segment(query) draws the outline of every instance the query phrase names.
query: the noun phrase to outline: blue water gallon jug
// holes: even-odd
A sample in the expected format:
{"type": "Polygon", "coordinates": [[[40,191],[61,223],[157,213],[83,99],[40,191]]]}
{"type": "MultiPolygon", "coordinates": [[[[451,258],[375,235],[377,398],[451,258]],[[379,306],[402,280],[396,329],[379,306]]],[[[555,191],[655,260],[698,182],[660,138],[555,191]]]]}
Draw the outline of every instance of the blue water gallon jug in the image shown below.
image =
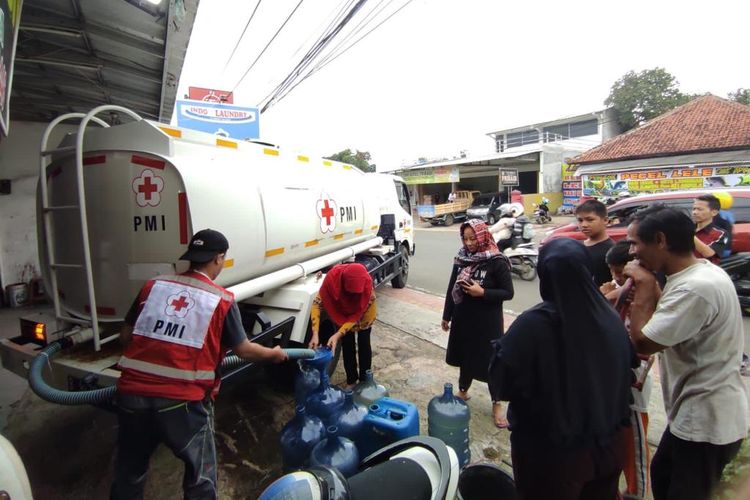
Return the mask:
{"type": "Polygon", "coordinates": [[[470,461],[469,434],[470,409],[464,401],[454,396],[452,383],[445,383],[443,395],[434,396],[428,405],[428,435],[440,439],[455,451],[461,468],[470,461]]]}
{"type": "Polygon", "coordinates": [[[309,395],[320,387],[321,376],[319,371],[311,365],[304,363],[300,360],[298,361],[299,369],[295,381],[295,400],[297,405],[304,405],[309,395]]]}
{"type": "Polygon", "coordinates": [[[307,398],[306,403],[307,411],[319,417],[328,425],[328,423],[334,421],[341,409],[344,403],[344,392],[339,388],[331,385],[327,371],[323,370],[321,373],[321,380],[319,388],[312,392],[307,398]]]}
{"type": "Polygon", "coordinates": [[[310,454],[315,445],[319,443],[325,437],[326,433],[325,427],[320,418],[316,416],[308,414],[304,406],[298,405],[296,408],[296,414],[283,428],[281,432],[280,439],[283,465],[286,472],[306,466],[310,454]]]}
{"type": "Polygon", "coordinates": [[[336,468],[346,477],[350,477],[358,471],[359,459],[359,454],[357,448],[351,440],[338,435],[338,430],[336,426],[328,426],[327,431],[326,438],[321,441],[314,447],[310,456],[310,464],[314,466],[327,466],[336,468]]]}
{"type": "Polygon", "coordinates": [[[345,391],[345,400],[340,412],[331,424],[336,426],[339,432],[339,436],[345,437],[351,440],[359,446],[363,425],[369,410],[365,407],[356,403],[353,398],[353,391],[345,391]]]}
{"type": "Polygon", "coordinates": [[[328,366],[332,360],[333,356],[333,352],[326,346],[315,349],[315,357],[301,360],[302,364],[307,367],[313,368],[320,372],[326,371],[328,366]]]}
{"type": "Polygon", "coordinates": [[[354,400],[358,403],[366,407],[368,407],[376,401],[384,397],[388,397],[390,392],[382,385],[376,382],[373,375],[372,370],[366,370],[365,379],[356,385],[354,389],[354,400]]]}
{"type": "Polygon", "coordinates": [[[376,451],[390,444],[405,438],[419,435],[419,414],[415,405],[408,402],[386,397],[378,400],[370,406],[363,427],[361,438],[358,444],[361,456],[365,458],[376,451]]]}

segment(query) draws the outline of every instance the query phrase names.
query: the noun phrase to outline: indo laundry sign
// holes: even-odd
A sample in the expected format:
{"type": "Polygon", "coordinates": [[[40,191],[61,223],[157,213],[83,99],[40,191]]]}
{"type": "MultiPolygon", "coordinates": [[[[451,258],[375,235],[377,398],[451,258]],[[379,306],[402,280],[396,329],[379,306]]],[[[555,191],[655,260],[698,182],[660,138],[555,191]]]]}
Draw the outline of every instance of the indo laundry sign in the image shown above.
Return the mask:
{"type": "Polygon", "coordinates": [[[259,116],[258,109],[218,103],[185,100],[177,101],[177,126],[237,139],[259,139],[259,116]]]}

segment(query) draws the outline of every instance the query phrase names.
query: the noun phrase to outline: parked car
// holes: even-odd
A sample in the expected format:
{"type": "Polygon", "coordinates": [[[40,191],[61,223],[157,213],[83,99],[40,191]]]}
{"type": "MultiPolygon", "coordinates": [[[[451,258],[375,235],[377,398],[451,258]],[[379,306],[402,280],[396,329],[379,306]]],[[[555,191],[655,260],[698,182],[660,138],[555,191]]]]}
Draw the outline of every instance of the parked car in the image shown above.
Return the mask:
{"type": "MultiPolygon", "coordinates": [[[[684,210],[690,216],[694,199],[699,195],[710,194],[718,190],[715,189],[697,189],[699,190],[677,191],[642,195],[625,199],[608,207],[608,213],[610,220],[607,233],[613,240],[617,241],[626,237],[628,221],[635,212],[656,204],[660,204],[684,210]]],[[[732,247],[732,253],[750,251],[750,189],[744,188],[729,188],[720,190],[729,193],[735,198],[731,209],[736,219],[733,232],[732,247]]],[[[548,232],[541,245],[560,237],[566,237],[581,240],[587,238],[579,231],[576,222],[555,228],[548,232]]]]}
{"type": "Polygon", "coordinates": [[[502,204],[507,202],[507,193],[495,192],[497,193],[485,193],[481,194],[475,198],[471,206],[467,211],[467,219],[477,218],[481,219],[488,224],[492,225],[500,219],[500,212],[499,208],[502,204]]]}

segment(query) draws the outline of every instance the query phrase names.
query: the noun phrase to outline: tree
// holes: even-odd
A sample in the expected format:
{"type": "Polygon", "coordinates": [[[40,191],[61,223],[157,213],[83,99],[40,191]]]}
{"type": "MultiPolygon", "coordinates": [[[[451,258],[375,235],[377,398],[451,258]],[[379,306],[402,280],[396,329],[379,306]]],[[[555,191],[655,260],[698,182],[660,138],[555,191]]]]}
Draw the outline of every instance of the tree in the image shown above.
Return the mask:
{"type": "Polygon", "coordinates": [[[746,105],[750,105],[750,89],[743,88],[739,88],[734,92],[729,92],[728,97],[731,100],[746,105]]]}
{"type": "Polygon", "coordinates": [[[369,152],[356,150],[355,154],[348,148],[325,158],[332,160],[353,165],[364,172],[376,172],[376,165],[369,163],[371,156],[369,152]]]}
{"type": "Polygon", "coordinates": [[[613,107],[616,113],[618,123],[625,132],[676,107],[689,101],[691,97],[682,93],[679,89],[677,79],[664,69],[659,67],[649,70],[644,70],[639,73],[630,71],[616,81],[612,87],[609,95],[605,101],[605,105],[613,107]]]}

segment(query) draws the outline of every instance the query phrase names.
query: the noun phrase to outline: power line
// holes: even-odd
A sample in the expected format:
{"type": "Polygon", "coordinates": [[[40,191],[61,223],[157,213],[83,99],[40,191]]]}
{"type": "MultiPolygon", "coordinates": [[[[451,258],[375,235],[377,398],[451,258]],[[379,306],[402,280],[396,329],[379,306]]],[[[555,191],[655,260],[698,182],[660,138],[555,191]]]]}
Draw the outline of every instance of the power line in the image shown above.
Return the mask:
{"type": "Polygon", "coordinates": [[[265,98],[260,103],[267,102],[261,109],[261,113],[265,111],[273,100],[275,96],[277,96],[293,83],[321,52],[338,34],[350,21],[368,0],[358,0],[356,4],[352,6],[346,14],[333,29],[328,28],[316,42],[278,86],[265,98]]]}
{"type": "Polygon", "coordinates": [[[242,33],[238,39],[232,51],[225,64],[223,71],[227,71],[226,70],[229,64],[236,51],[242,40],[260,5],[263,0],[258,0],[258,1],[251,15],[244,28],[242,33]]]}
{"type": "Polygon", "coordinates": [[[375,26],[347,47],[334,56],[323,61],[318,64],[303,77],[297,81],[282,94],[279,92],[275,92],[273,96],[265,104],[261,109],[261,113],[268,109],[272,105],[282,100],[300,84],[308,78],[325,67],[352,48],[361,41],[413,1],[414,0],[406,0],[408,1],[375,26]]]}
{"type": "Polygon", "coordinates": [[[230,92],[234,92],[234,91],[249,73],[268,48],[285,26],[298,9],[304,0],[300,0],[292,11],[273,36],[253,62],[247,69],[239,80],[234,86],[230,92]]]}

